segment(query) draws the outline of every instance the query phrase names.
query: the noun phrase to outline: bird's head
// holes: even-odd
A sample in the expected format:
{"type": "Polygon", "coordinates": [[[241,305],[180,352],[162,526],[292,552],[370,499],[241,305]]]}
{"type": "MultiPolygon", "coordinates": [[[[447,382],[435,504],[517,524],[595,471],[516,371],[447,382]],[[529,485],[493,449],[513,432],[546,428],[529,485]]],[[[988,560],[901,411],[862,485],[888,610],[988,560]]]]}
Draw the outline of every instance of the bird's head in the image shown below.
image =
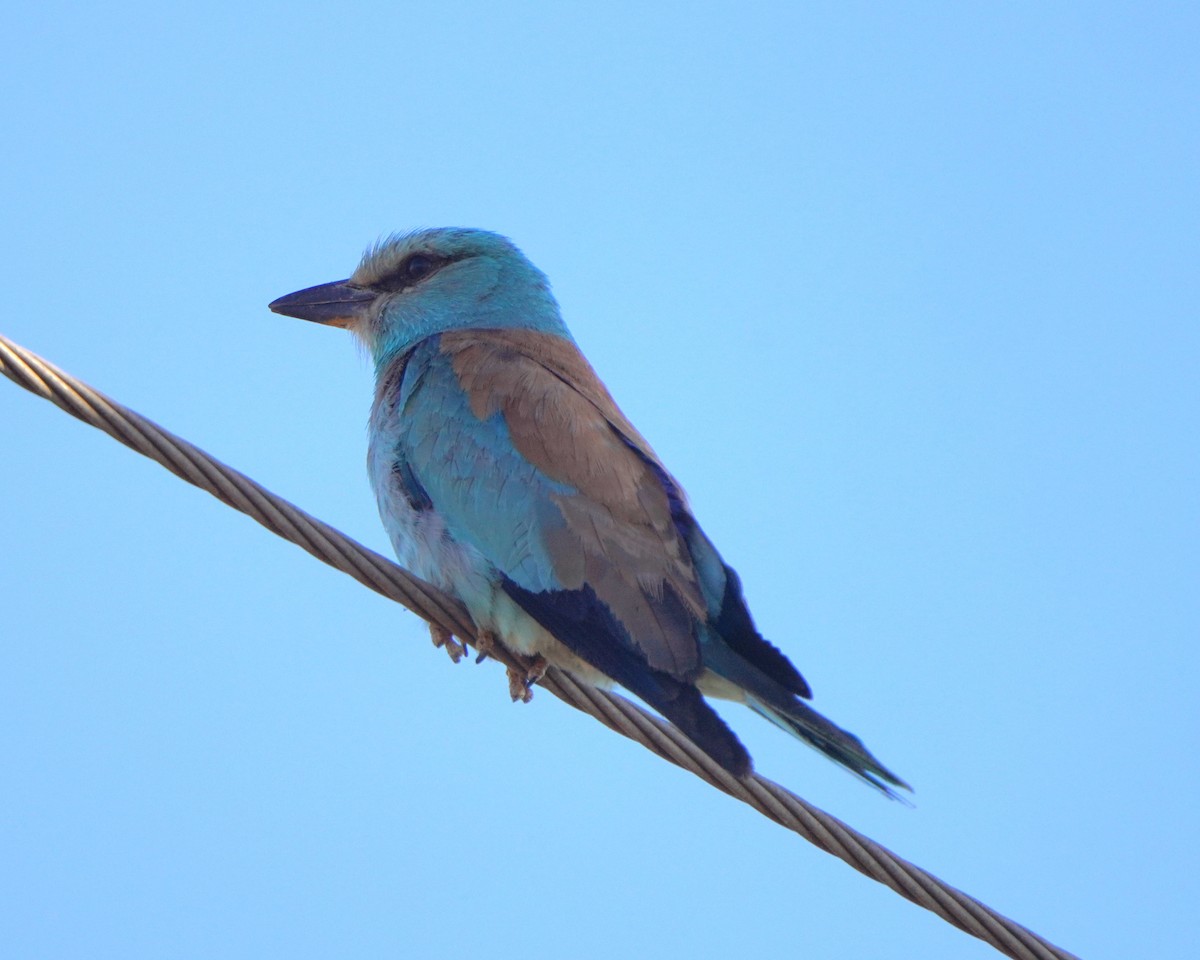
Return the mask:
{"type": "Polygon", "coordinates": [[[391,236],[368,250],[350,278],[305,289],[274,300],[268,307],[276,313],[349,329],[367,345],[378,369],[430,335],[463,328],[522,328],[569,337],[545,276],[505,237],[479,229],[441,228],[391,236]]]}

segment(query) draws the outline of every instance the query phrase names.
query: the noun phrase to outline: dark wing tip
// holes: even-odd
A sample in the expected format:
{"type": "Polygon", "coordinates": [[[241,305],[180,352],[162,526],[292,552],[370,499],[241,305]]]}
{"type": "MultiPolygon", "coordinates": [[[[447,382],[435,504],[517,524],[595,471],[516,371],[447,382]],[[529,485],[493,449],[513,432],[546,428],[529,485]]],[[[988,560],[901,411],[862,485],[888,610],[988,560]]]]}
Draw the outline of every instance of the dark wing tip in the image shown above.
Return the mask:
{"type": "Polygon", "coordinates": [[[680,694],[669,703],[651,703],[660,712],[686,735],[700,749],[729,773],[741,780],[753,774],[752,760],[746,748],[721,717],[705,700],[695,686],[681,685],[680,694]]]}
{"type": "Polygon", "coordinates": [[[581,658],[643,700],[679,729],[701,750],[735,777],[744,778],[752,772],[751,758],[745,747],[692,683],[651,668],[634,648],[624,630],[610,609],[597,596],[589,585],[577,590],[529,591],[505,576],[502,582],[504,591],[527,613],[581,658]]]}
{"type": "Polygon", "coordinates": [[[731,649],[791,693],[809,700],[813,694],[809,684],[787,656],[758,632],[744,599],[739,576],[729,565],[723,564],[725,576],[725,590],[719,613],[713,622],[714,627],[731,649]]]}

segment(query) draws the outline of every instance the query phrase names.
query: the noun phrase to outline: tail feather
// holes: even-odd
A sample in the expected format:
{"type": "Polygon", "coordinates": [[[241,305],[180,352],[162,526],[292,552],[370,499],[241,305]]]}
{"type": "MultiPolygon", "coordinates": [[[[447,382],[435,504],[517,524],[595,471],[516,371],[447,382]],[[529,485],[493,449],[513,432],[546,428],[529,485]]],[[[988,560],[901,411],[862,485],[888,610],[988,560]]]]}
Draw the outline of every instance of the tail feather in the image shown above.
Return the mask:
{"type": "Polygon", "coordinates": [[[770,704],[748,694],[746,702],[753,711],[820,752],[890,798],[903,801],[905,799],[890,788],[896,787],[911,791],[911,786],[878,761],[857,737],[842,729],[800,700],[794,699],[785,708],[780,704],[770,704]]]}

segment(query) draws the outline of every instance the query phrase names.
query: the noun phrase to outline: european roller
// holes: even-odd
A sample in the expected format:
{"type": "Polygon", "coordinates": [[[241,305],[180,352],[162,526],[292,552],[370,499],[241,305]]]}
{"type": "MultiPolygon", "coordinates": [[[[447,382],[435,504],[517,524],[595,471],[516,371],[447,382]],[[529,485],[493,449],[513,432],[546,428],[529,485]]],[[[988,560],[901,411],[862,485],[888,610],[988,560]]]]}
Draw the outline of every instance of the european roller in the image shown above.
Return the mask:
{"type": "MultiPolygon", "coordinates": [[[[738,701],[889,795],[905,784],[851,735],[808,706],[811,688],[787,656],[760,635],[743,598],[740,581],[695,520],[682,487],[614,401],[568,332],[547,279],[508,239],[484,230],[445,228],[393,236],[369,249],[350,278],[301,290],[270,303],[276,313],[348,329],[366,345],[375,366],[375,394],[370,416],[368,470],[382,519],[401,565],[461,600],[476,624],[483,653],[494,640],[533,659],[536,668],[527,676],[509,676],[514,698],[528,699],[528,687],[550,663],[595,686],[621,685],[653,707],[727,771],[741,778],[751,773],[751,756],[704,697],[738,701]]],[[[435,630],[434,642],[456,644],[435,630]]]]}

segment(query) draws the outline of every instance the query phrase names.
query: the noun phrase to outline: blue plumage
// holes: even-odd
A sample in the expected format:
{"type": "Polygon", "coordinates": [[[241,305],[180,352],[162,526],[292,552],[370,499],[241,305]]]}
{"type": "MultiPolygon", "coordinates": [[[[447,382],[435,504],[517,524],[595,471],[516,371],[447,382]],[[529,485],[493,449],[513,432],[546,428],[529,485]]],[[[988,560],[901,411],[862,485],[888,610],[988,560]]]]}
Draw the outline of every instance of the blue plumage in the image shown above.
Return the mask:
{"type": "MultiPolygon", "coordinates": [[[[382,518],[401,564],[463,600],[483,637],[563,668],[592,685],[618,683],[647,701],[726,769],[741,777],[751,770],[749,754],[703,696],[738,700],[886,793],[903,784],[854,737],[808,707],[809,685],[785,655],[759,635],[742,596],[740,581],[697,524],[681,488],[611,398],[570,337],[544,277],[508,240],[484,231],[447,228],[394,237],[369,251],[351,279],[300,291],[270,305],[277,312],[348,328],[366,342],[375,363],[377,384],[371,418],[368,463],[382,518]]],[[[512,677],[514,697],[524,693],[525,677],[512,677]]]]}

